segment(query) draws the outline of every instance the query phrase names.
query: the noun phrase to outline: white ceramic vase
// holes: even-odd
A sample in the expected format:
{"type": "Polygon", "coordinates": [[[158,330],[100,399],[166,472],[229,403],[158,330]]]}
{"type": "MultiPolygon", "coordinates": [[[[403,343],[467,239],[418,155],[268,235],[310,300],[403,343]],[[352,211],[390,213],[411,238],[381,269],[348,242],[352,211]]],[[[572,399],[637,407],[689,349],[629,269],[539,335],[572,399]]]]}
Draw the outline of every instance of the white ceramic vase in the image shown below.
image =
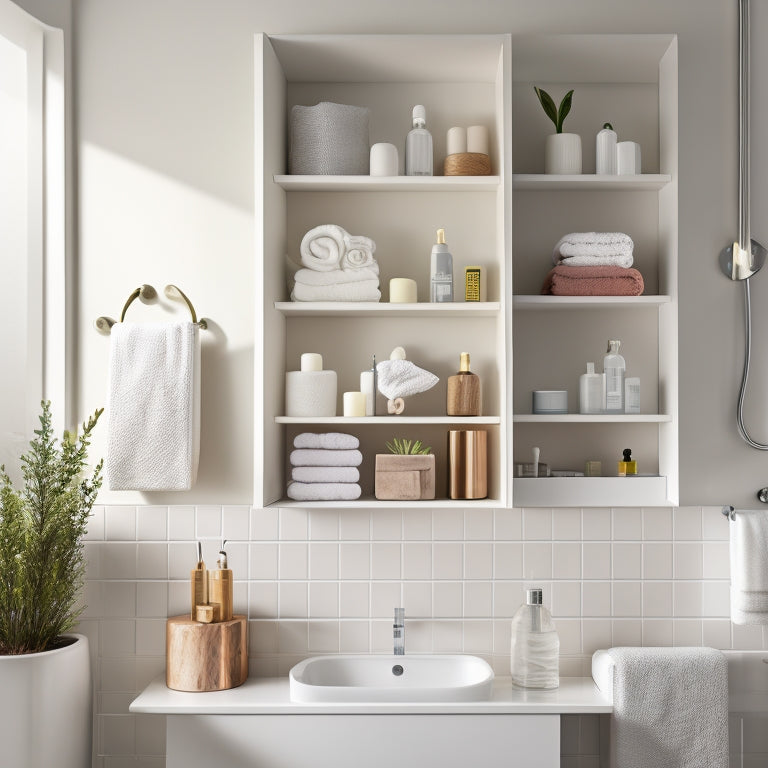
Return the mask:
{"type": "Polygon", "coordinates": [[[578,134],[566,133],[547,135],[545,147],[545,173],[566,175],[581,174],[582,168],[581,138],[578,134]]]}
{"type": "Polygon", "coordinates": [[[58,649],[35,654],[0,656],[0,742],[3,754],[0,763],[5,768],[24,768],[50,766],[58,768],[81,768],[92,765],[92,694],[88,639],[82,635],[74,634],[65,636],[76,640],[69,645],[58,649]]]}

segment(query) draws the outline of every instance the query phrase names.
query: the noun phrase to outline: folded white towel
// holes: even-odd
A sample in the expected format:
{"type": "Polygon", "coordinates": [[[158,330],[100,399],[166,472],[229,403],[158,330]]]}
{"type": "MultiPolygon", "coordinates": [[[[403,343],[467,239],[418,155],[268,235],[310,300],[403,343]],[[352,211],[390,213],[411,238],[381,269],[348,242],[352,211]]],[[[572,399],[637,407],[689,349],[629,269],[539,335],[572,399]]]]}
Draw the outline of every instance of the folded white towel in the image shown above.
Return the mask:
{"type": "Polygon", "coordinates": [[[294,448],[325,449],[344,450],[359,448],[359,439],[353,435],[335,432],[327,433],[317,433],[305,432],[297,435],[294,439],[293,444],[294,448]]]}
{"type": "Polygon", "coordinates": [[[330,224],[324,224],[313,228],[304,234],[300,247],[301,261],[305,267],[318,271],[327,271],[339,268],[341,259],[346,251],[345,238],[348,234],[341,226],[330,224]]]}
{"type": "Polygon", "coordinates": [[[369,268],[376,264],[376,270],[378,275],[378,266],[373,256],[376,249],[376,244],[371,238],[364,236],[359,236],[347,234],[345,241],[346,251],[342,257],[341,262],[341,266],[342,270],[358,270],[364,268],[369,268]]]}
{"type": "Polygon", "coordinates": [[[334,466],[357,467],[362,463],[362,453],[358,450],[337,450],[315,449],[294,449],[290,455],[290,462],[293,467],[304,466],[318,466],[323,467],[334,466]]]}
{"type": "Polygon", "coordinates": [[[628,268],[633,265],[633,241],[629,236],[623,233],[583,232],[585,233],[570,233],[560,238],[553,251],[552,261],[556,265],[561,264],[569,266],[618,266],[628,268]]]}
{"type": "Polygon", "coordinates": [[[294,282],[309,286],[323,286],[363,282],[361,281],[375,280],[378,287],[379,277],[378,265],[374,261],[372,266],[353,270],[344,270],[338,269],[330,271],[320,272],[308,269],[300,269],[294,273],[294,282]]]}
{"type": "Polygon", "coordinates": [[[291,301],[325,301],[356,302],[378,302],[381,297],[378,278],[324,286],[311,286],[300,283],[296,283],[291,294],[291,301]]]}
{"type": "Polygon", "coordinates": [[[105,474],[110,490],[141,490],[146,491],[189,490],[195,482],[198,464],[200,432],[200,351],[198,326],[190,322],[175,323],[117,323],[112,327],[107,406],[108,428],[105,474]]]}
{"type": "Polygon", "coordinates": [[[731,620],[736,624],[768,624],[768,512],[761,510],[746,510],[737,510],[730,525],[731,620]]]}
{"type": "Polygon", "coordinates": [[[594,653],[592,665],[594,679],[600,689],[613,697],[610,733],[610,768],[728,768],[728,688],[726,659],[721,652],[710,648],[667,648],[615,648],[594,653]]]}
{"type": "Polygon", "coordinates": [[[303,483],[355,483],[359,482],[360,474],[357,467],[340,467],[328,466],[324,467],[306,466],[292,467],[291,476],[292,480],[303,483]]]}
{"type": "Polygon", "coordinates": [[[302,501],[329,500],[354,500],[359,498],[361,494],[361,486],[356,483],[313,483],[293,482],[288,485],[287,494],[291,499],[302,501]]]}

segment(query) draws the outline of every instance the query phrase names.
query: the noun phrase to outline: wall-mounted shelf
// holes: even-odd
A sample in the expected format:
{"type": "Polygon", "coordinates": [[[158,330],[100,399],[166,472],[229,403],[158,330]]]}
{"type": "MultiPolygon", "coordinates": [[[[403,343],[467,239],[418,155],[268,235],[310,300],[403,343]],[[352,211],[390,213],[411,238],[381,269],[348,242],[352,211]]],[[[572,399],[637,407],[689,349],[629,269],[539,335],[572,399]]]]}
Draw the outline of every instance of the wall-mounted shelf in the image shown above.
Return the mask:
{"type": "Polygon", "coordinates": [[[319,192],[411,192],[415,191],[434,192],[449,192],[464,193],[468,191],[494,192],[499,189],[501,179],[497,176],[455,176],[449,177],[441,176],[423,177],[403,176],[391,177],[312,175],[290,175],[280,174],[274,176],[274,182],[286,191],[319,192]]]}
{"type": "Polygon", "coordinates": [[[429,317],[433,318],[456,317],[493,317],[499,315],[501,307],[499,302],[410,303],[362,302],[274,302],[275,309],[287,317],[314,317],[346,315],[356,317],[429,317]]]}
{"type": "Polygon", "coordinates": [[[514,414],[513,421],[520,423],[536,423],[579,424],[592,423],[596,424],[617,423],[644,423],[651,424],[670,423],[672,419],[671,415],[655,414],[514,414]]]}
{"type": "Polygon", "coordinates": [[[617,296],[564,296],[542,295],[517,295],[513,297],[514,310],[543,310],[548,311],[560,309],[587,309],[608,308],[626,310],[648,308],[656,308],[671,301],[671,297],[667,295],[617,296]]]}
{"type": "Polygon", "coordinates": [[[282,424],[331,425],[338,426],[371,425],[377,425],[395,428],[401,425],[463,425],[468,427],[479,425],[499,425],[501,421],[500,417],[496,416],[464,417],[440,416],[424,417],[414,416],[388,415],[386,416],[352,417],[298,417],[276,416],[275,423],[282,424]]]}
{"type": "Polygon", "coordinates": [[[548,191],[555,190],[599,191],[657,191],[671,182],[672,178],[670,174],[608,175],[585,174],[571,175],[541,174],[513,174],[513,189],[518,190],[548,191]]]}
{"type": "Polygon", "coordinates": [[[516,506],[529,507],[630,506],[635,507],[672,506],[669,498],[666,477],[652,476],[637,476],[633,477],[600,477],[514,478],[513,489],[516,506]]]}

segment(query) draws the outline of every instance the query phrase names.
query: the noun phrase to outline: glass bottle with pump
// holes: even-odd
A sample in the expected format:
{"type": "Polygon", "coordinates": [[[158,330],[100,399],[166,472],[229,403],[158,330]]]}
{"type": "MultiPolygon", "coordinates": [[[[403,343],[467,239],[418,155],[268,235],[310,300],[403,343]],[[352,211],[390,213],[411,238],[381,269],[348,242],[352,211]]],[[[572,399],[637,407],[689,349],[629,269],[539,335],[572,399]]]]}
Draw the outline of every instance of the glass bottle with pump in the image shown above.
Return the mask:
{"type": "Polygon", "coordinates": [[[426,113],[423,105],[415,105],[412,114],[413,128],[407,135],[405,151],[405,175],[410,176],[433,176],[433,143],[431,134],[426,128],[426,113]]]}
{"type": "Polygon", "coordinates": [[[513,684],[526,688],[552,689],[559,687],[559,638],[549,611],[542,605],[542,590],[538,588],[526,590],[526,604],[520,607],[513,618],[511,629],[511,673],[513,684]]]}
{"type": "Polygon", "coordinates": [[[624,413],[624,383],[626,364],[623,356],[619,354],[620,340],[609,340],[607,353],[603,361],[606,391],[606,413],[624,413]]]}

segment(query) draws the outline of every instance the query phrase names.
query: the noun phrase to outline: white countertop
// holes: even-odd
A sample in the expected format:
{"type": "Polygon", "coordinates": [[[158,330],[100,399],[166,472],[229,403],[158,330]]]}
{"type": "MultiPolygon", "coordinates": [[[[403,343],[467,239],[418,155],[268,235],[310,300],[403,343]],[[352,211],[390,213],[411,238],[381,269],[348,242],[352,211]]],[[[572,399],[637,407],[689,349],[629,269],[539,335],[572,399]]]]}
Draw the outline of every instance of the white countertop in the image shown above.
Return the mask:
{"type": "Polygon", "coordinates": [[[552,690],[524,690],[513,686],[510,677],[495,676],[490,700],[475,702],[437,703],[420,702],[376,703],[294,703],[289,700],[289,677],[271,678],[250,678],[240,687],[224,691],[194,693],[168,690],[163,674],[151,682],[147,687],[130,705],[130,712],[179,715],[192,714],[288,714],[292,715],[321,714],[531,714],[611,713],[613,708],[610,697],[602,693],[591,678],[561,678],[559,688],[552,690]]]}

